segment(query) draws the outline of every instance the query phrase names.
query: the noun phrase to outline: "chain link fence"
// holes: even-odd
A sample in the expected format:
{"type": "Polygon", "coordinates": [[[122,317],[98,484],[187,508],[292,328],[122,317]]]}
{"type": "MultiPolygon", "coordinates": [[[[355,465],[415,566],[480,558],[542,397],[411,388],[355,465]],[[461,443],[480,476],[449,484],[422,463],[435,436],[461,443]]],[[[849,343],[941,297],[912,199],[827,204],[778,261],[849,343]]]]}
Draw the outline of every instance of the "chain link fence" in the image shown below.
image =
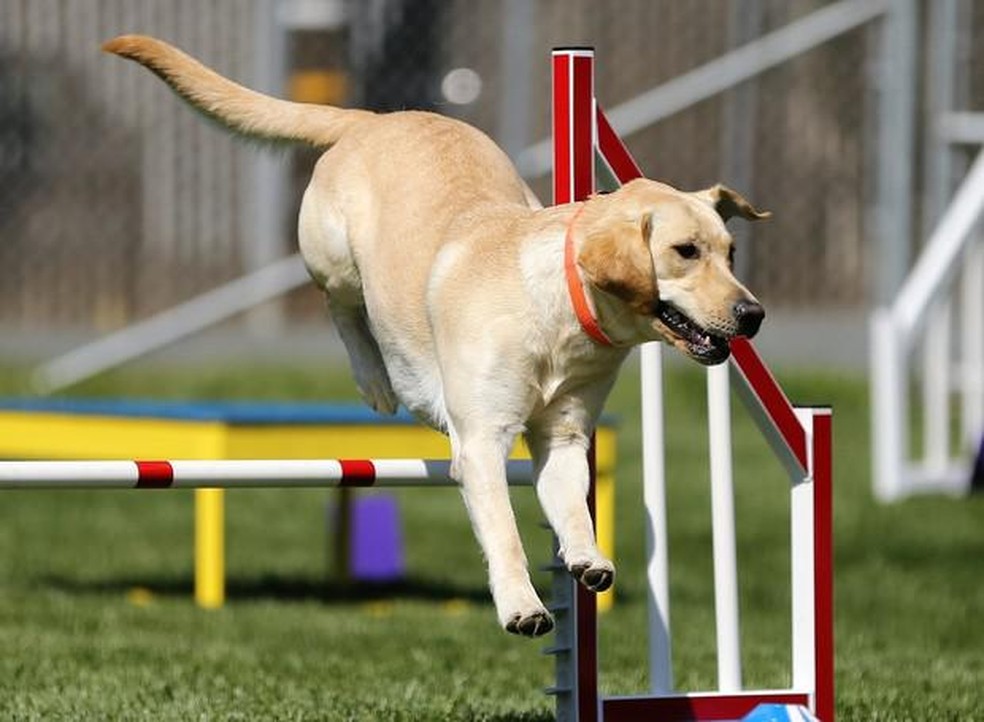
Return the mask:
{"type": "MultiPolygon", "coordinates": [[[[0,0],[0,327],[44,332],[70,328],[96,334],[127,325],[294,250],[293,215],[315,154],[281,149],[271,165],[267,152],[240,142],[191,112],[145,71],[99,52],[100,42],[122,32],[141,32],[166,38],[238,82],[296,97],[387,110],[419,107],[460,117],[493,135],[513,154],[548,136],[550,104],[549,50],[556,45],[593,45],[597,50],[597,93],[608,109],[730,50],[830,4],[819,0],[622,0],[618,3],[593,0],[370,0],[346,3],[332,0],[0,0]],[[288,190],[264,198],[271,178],[288,190]]],[[[774,220],[748,228],[735,223],[741,275],[769,307],[859,308],[865,303],[872,256],[867,214],[872,182],[872,61],[876,20],[625,139],[648,175],[690,190],[725,181],[774,214],[774,220]]],[[[319,296],[309,288],[280,306],[287,323],[322,314],[319,296]]],[[[549,199],[549,180],[543,173],[530,182],[544,201],[549,199]]],[[[974,27],[984,24],[979,7],[972,15],[974,27]]]]}

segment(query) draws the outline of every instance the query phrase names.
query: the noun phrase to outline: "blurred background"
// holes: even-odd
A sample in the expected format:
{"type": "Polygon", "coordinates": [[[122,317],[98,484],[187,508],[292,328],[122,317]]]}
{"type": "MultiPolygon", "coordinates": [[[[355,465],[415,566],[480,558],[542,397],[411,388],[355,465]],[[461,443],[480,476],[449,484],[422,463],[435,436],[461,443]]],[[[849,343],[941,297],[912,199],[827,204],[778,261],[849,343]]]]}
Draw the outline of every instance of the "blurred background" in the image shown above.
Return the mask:
{"type": "MultiPolygon", "coordinates": [[[[927,197],[927,159],[934,150],[932,81],[942,72],[956,78],[952,107],[972,107],[984,92],[979,33],[984,24],[984,6],[974,2],[899,3],[909,9],[910,34],[886,32],[893,3],[808,0],[640,0],[620,2],[616,14],[608,4],[584,1],[332,0],[0,0],[0,356],[39,361],[152,316],[295,253],[295,212],[316,153],[295,149],[268,151],[240,142],[192,113],[143,69],[99,52],[100,43],[121,32],[142,32],[168,39],[222,73],[249,86],[299,100],[386,110],[422,108],[462,118],[486,131],[510,153],[542,199],[549,202],[549,172],[541,147],[549,128],[549,52],[556,45],[593,45],[597,50],[598,96],[647,174],[689,190],[724,181],[775,215],[753,228],[737,225],[739,273],[770,309],[762,347],[777,360],[862,366],[865,358],[865,311],[897,286],[919,240],[922,220],[939,211],[927,197]],[[714,80],[764,62],[765,70],[716,93],[714,80]],[[698,77],[691,72],[750,42],[755,47],[698,77]],[[960,17],[950,28],[931,21],[944,4],[960,17]],[[948,43],[944,71],[932,64],[940,42],[948,43]],[[781,28],[788,30],[781,44],[760,41],[781,28]]],[[[320,299],[295,268],[283,283],[297,289],[221,327],[221,336],[187,337],[205,347],[277,353],[282,338],[294,337],[296,353],[338,353],[320,299]]],[[[951,173],[959,175],[964,159],[958,148],[951,173]]]]}

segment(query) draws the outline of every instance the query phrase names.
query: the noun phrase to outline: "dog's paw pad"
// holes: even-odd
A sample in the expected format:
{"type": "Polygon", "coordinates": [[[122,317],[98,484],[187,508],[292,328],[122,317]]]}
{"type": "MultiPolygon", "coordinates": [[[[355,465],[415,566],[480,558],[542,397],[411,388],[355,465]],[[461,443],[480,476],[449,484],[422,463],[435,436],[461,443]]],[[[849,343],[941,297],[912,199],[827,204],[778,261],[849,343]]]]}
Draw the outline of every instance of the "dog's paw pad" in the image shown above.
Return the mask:
{"type": "Polygon", "coordinates": [[[551,615],[545,610],[541,609],[530,614],[525,615],[517,613],[509,620],[505,626],[506,631],[515,634],[528,637],[535,637],[544,635],[551,631],[554,626],[554,621],[551,615]]]}
{"type": "Polygon", "coordinates": [[[604,592],[612,586],[615,575],[615,569],[611,562],[605,561],[577,563],[569,567],[570,573],[586,588],[597,593],[604,592]]]}

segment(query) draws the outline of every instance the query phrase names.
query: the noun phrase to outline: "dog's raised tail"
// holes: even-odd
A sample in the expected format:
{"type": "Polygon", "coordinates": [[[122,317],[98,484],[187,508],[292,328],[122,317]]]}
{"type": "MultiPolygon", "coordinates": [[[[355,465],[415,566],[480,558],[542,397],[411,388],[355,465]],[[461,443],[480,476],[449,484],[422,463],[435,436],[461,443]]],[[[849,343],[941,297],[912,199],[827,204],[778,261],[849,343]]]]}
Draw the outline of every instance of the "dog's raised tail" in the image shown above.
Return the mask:
{"type": "Polygon", "coordinates": [[[103,50],[140,63],[162,78],[176,93],[200,111],[238,133],[263,140],[300,142],[317,147],[327,147],[335,143],[350,127],[371,116],[371,112],[280,100],[246,88],[220,75],[178,49],[161,40],[141,35],[122,35],[104,43],[103,50]]]}

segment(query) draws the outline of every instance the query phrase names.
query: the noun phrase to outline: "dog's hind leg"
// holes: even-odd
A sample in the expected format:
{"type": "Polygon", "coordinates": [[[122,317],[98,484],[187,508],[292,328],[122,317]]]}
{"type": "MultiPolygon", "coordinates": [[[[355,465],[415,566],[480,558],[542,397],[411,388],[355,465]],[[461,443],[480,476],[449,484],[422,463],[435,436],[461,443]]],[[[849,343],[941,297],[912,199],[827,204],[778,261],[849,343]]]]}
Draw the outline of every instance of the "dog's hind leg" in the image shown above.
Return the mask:
{"type": "Polygon", "coordinates": [[[393,389],[378,346],[369,328],[364,306],[350,306],[339,303],[333,303],[329,294],[328,304],[333,319],[347,351],[353,375],[360,393],[367,404],[379,413],[392,414],[397,411],[398,401],[393,389]]]}
{"type": "Polygon", "coordinates": [[[306,265],[312,277],[326,293],[329,309],[348,354],[352,371],[361,394],[369,406],[381,413],[394,414],[399,404],[379,348],[369,324],[364,301],[361,277],[349,244],[344,216],[330,203],[320,197],[312,182],[304,196],[299,217],[299,245],[306,265]]]}

